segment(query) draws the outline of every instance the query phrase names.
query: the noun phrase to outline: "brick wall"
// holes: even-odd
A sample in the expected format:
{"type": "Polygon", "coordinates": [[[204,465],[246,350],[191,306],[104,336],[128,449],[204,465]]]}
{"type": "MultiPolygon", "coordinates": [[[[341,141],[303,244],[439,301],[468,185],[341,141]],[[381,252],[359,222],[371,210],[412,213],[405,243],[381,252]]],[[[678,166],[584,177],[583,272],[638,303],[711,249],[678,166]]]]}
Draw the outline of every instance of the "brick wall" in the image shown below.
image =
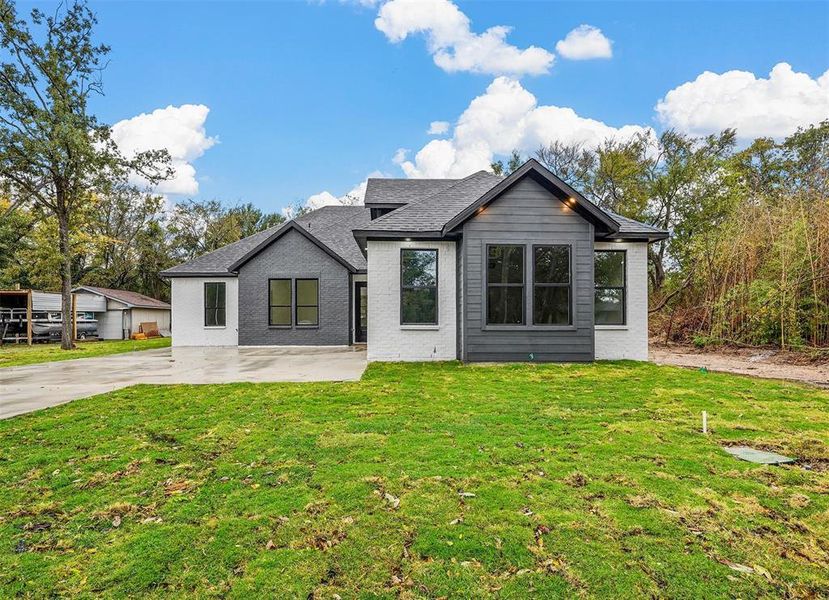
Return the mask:
{"type": "Polygon", "coordinates": [[[368,241],[368,304],[369,308],[367,352],[369,361],[406,361],[453,360],[457,358],[456,335],[456,250],[454,242],[428,242],[368,241]],[[438,249],[438,326],[400,326],[400,248],[438,249]]]}
{"type": "Polygon", "coordinates": [[[613,360],[618,359],[648,360],[648,288],[647,265],[647,243],[641,242],[630,243],[614,242],[595,242],[595,250],[626,250],[626,302],[626,326],[595,326],[595,359],[613,360]]]}
{"type": "Polygon", "coordinates": [[[235,277],[215,278],[185,277],[171,278],[172,332],[172,346],[236,346],[238,341],[238,308],[237,304],[238,294],[238,282],[235,277]],[[206,327],[204,323],[204,282],[222,282],[226,282],[226,325],[222,327],[206,327]]]}
{"type": "Polygon", "coordinates": [[[242,266],[239,271],[239,345],[349,345],[350,298],[349,293],[349,272],[345,267],[300,233],[292,230],[285,234],[242,266]],[[319,278],[319,327],[271,328],[268,322],[268,282],[269,278],[319,278]]]}

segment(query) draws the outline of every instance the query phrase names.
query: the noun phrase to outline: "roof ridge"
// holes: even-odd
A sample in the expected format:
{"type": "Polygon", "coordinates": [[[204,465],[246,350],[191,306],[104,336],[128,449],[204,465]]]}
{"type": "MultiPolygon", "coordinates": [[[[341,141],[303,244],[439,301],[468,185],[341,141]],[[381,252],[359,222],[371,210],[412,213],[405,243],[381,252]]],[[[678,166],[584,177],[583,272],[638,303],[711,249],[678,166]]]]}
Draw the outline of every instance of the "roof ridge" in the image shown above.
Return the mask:
{"type": "MultiPolygon", "coordinates": [[[[317,224],[313,227],[309,226],[313,214],[318,213],[326,209],[349,209],[354,208],[364,210],[368,210],[362,205],[326,205],[310,211],[289,221],[294,221],[299,225],[311,232],[316,231],[326,231],[340,227],[340,223],[332,221],[323,221],[317,224]],[[309,217],[305,222],[298,220],[303,217],[309,217]]],[[[358,211],[353,211],[355,217],[358,211]]]]}
{"type": "MultiPolygon", "coordinates": [[[[396,219],[402,214],[405,214],[407,210],[411,210],[414,206],[419,206],[439,195],[446,193],[462,183],[480,174],[494,175],[483,169],[482,169],[463,178],[455,180],[453,184],[446,187],[430,195],[415,203],[408,203],[397,209],[391,211],[373,220],[372,223],[383,222],[382,221],[394,213],[396,219]]],[[[445,179],[441,179],[441,181],[445,181],[449,178],[445,179]]]]}
{"type": "Polygon", "coordinates": [[[429,178],[407,177],[398,178],[386,177],[370,177],[366,179],[369,181],[379,180],[386,181],[458,181],[464,178],[452,178],[448,177],[438,178],[429,178]]]}

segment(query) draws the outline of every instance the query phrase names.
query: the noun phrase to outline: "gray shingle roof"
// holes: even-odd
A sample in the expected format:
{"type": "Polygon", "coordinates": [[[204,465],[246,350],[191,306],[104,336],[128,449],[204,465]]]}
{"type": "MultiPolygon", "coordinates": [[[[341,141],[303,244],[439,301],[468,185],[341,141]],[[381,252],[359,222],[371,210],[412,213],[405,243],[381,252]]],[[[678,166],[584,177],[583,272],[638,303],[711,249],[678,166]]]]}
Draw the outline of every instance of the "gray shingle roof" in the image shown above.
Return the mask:
{"type": "MultiPolygon", "coordinates": [[[[359,271],[366,270],[366,260],[354,237],[355,230],[360,230],[362,238],[373,233],[388,232],[393,235],[411,233],[440,234],[445,225],[468,208],[504,179],[486,171],[480,171],[462,179],[369,179],[365,199],[367,204],[386,204],[403,206],[372,221],[368,208],[357,206],[332,206],[324,207],[181,264],[161,273],[165,277],[205,275],[233,275],[232,267],[272,239],[276,238],[295,223],[320,242],[344,262],[359,271]]],[[[625,236],[652,241],[666,237],[668,232],[603,209],[602,210],[620,225],[620,230],[607,237],[625,236]]]]}
{"type": "Polygon", "coordinates": [[[365,204],[380,204],[401,205],[420,201],[438,192],[443,190],[459,181],[458,179],[405,179],[383,178],[369,178],[367,184],[365,198],[365,204]]]}
{"type": "MultiPolygon", "coordinates": [[[[438,233],[453,219],[506,178],[484,171],[479,171],[461,180],[436,180],[398,179],[393,180],[369,179],[367,190],[374,189],[373,202],[390,204],[406,202],[406,205],[372,221],[365,227],[361,228],[361,237],[374,233],[387,232],[392,235],[397,234],[438,233]],[[393,182],[385,186],[380,182],[393,182]]],[[[667,237],[667,232],[596,206],[592,209],[599,213],[603,212],[620,225],[619,230],[607,237],[626,237],[655,240],[667,237]]]]}
{"type": "Polygon", "coordinates": [[[361,206],[327,206],[308,213],[288,222],[275,226],[166,270],[160,274],[167,277],[206,275],[232,275],[231,267],[270,239],[277,237],[293,223],[298,224],[356,270],[365,270],[366,261],[352,234],[353,229],[366,226],[370,220],[370,210],[361,206]]]}
{"type": "Polygon", "coordinates": [[[286,224],[281,224],[252,235],[208,253],[199,256],[161,272],[161,276],[213,275],[227,275],[229,267],[239,259],[257,246],[270,235],[282,228],[286,224]]]}
{"type": "Polygon", "coordinates": [[[611,236],[620,235],[620,236],[629,235],[635,235],[652,236],[659,238],[666,236],[666,232],[656,227],[625,217],[607,209],[602,209],[619,223],[620,227],[619,231],[611,236]]]}
{"type": "Polygon", "coordinates": [[[128,305],[141,308],[171,309],[171,306],[167,303],[162,301],[137,292],[93,286],[80,286],[76,289],[85,289],[128,305]]]}
{"type": "Polygon", "coordinates": [[[365,227],[370,221],[370,210],[362,206],[326,206],[299,217],[295,220],[312,235],[328,246],[335,253],[357,270],[365,270],[367,265],[365,258],[352,234],[354,229],[365,227]]]}
{"type": "Polygon", "coordinates": [[[365,231],[416,232],[439,232],[446,223],[500,182],[503,178],[486,171],[479,171],[461,180],[453,180],[452,184],[441,189],[424,199],[406,205],[372,221],[361,230],[365,231]]]}

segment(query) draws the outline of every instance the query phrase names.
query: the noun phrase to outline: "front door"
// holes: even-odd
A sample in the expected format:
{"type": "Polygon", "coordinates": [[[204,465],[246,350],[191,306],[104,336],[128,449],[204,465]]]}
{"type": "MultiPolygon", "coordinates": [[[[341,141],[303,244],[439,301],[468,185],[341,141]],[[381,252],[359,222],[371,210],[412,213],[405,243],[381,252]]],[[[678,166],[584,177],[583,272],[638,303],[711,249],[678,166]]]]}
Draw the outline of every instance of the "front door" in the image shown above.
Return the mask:
{"type": "Polygon", "coordinates": [[[367,282],[355,282],[355,343],[366,343],[367,339],[367,282]]]}

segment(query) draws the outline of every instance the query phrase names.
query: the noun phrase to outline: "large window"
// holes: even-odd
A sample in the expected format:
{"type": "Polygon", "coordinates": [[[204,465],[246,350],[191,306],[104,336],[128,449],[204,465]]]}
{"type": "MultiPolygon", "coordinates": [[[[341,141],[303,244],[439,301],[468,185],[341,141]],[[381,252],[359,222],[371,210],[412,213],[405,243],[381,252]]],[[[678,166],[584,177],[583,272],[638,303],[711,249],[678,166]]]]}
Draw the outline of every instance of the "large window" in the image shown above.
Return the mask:
{"type": "Polygon", "coordinates": [[[595,282],[595,299],[594,304],[596,325],[625,325],[625,305],[626,255],[625,251],[613,250],[600,250],[595,252],[594,278],[595,282]]]}
{"type": "Polygon", "coordinates": [[[570,325],[572,321],[571,300],[571,282],[570,245],[533,246],[533,325],[570,325]]]}
{"type": "Polygon", "coordinates": [[[226,286],[225,282],[205,282],[204,287],[204,321],[206,327],[226,326],[226,286]]]}
{"type": "Polygon", "coordinates": [[[291,326],[291,310],[292,306],[291,283],[291,279],[269,279],[268,299],[269,307],[269,326],[291,326]]]}
{"type": "Polygon", "coordinates": [[[319,279],[296,279],[296,324],[299,326],[315,326],[319,325],[319,279]]]}
{"type": "Polygon", "coordinates": [[[401,325],[433,325],[438,323],[437,264],[437,250],[401,249],[401,325]]]}
{"type": "Polygon", "coordinates": [[[489,245],[487,251],[487,325],[521,325],[525,323],[524,310],[524,247],[516,245],[489,245]]]}

